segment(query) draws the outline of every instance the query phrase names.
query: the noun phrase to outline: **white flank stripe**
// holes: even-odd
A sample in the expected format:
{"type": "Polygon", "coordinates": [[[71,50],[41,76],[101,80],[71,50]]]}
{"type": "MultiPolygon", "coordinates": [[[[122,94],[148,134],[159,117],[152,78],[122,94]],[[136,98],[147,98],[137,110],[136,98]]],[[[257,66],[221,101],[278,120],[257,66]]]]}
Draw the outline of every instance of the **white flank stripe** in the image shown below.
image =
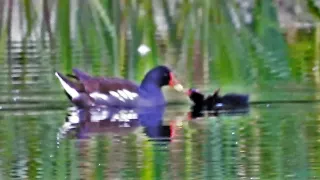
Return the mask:
{"type": "Polygon", "coordinates": [[[117,91],[124,99],[128,99],[128,97],[124,91],[125,90],[119,90],[117,91]]]}
{"type": "Polygon", "coordinates": [[[133,98],[131,94],[128,90],[124,89],[122,90],[124,94],[126,94],[127,97],[131,100],[133,100],[133,98]]]}
{"type": "Polygon", "coordinates": [[[125,101],[118,93],[114,91],[110,91],[109,93],[113,96],[124,102],[125,101]]]}
{"type": "Polygon", "coordinates": [[[90,93],[90,97],[91,97],[95,99],[99,99],[108,100],[108,96],[104,94],[102,94],[98,92],[92,92],[94,93],[90,93]]]}
{"type": "Polygon", "coordinates": [[[131,96],[134,98],[138,96],[138,94],[136,93],[131,92],[131,96]]]}
{"type": "Polygon", "coordinates": [[[136,93],[131,92],[125,89],[123,89],[123,91],[131,100],[138,96],[138,94],[136,93]]]}
{"type": "Polygon", "coordinates": [[[55,74],[56,76],[59,80],[61,84],[64,89],[72,98],[72,99],[78,97],[79,95],[79,93],[73,88],[69,85],[61,78],[57,72],[55,74]]]}

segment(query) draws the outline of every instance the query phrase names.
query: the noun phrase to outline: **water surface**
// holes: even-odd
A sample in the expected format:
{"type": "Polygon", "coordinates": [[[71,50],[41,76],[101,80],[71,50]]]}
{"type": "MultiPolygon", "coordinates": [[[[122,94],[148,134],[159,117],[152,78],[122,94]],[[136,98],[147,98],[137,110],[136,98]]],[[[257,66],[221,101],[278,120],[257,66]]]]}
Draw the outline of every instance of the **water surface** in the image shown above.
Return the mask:
{"type": "Polygon", "coordinates": [[[271,103],[252,105],[248,113],[240,114],[222,114],[194,119],[189,119],[190,105],[173,105],[165,107],[163,117],[160,113],[156,114],[152,113],[145,116],[150,124],[160,127],[162,133],[157,137],[150,138],[160,128],[151,128],[147,131],[136,123],[125,125],[112,125],[94,120],[84,124],[77,128],[70,130],[70,134],[64,134],[65,123],[68,119],[68,104],[62,101],[59,105],[49,101],[25,104],[19,101],[10,105],[4,103],[3,107],[10,107],[1,111],[0,132],[0,144],[1,179],[319,179],[319,173],[319,121],[318,115],[320,104],[316,102],[302,103],[271,103]],[[46,108],[40,103],[47,104],[46,108]],[[50,107],[50,103],[56,104],[50,107]]]}

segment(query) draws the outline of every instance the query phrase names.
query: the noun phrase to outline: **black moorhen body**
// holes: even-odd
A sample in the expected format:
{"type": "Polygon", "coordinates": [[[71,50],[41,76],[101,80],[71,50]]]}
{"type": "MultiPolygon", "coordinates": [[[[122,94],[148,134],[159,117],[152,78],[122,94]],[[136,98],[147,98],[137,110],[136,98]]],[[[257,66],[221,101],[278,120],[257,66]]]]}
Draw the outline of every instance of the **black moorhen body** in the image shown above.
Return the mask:
{"type": "Polygon", "coordinates": [[[171,70],[165,66],[157,66],[149,71],[145,76],[140,86],[126,79],[116,78],[95,77],[88,75],[88,74],[77,69],[73,69],[74,75],[65,76],[58,72],[55,73],[71,102],[79,108],[87,108],[101,106],[132,107],[147,107],[160,105],[164,105],[166,102],[163,94],[161,90],[162,87],[168,85],[181,92],[184,88],[179,84],[171,70]]]}
{"type": "Polygon", "coordinates": [[[205,97],[202,93],[195,89],[189,89],[188,91],[188,95],[190,99],[194,102],[194,106],[198,109],[206,110],[210,111],[221,110],[235,109],[242,108],[247,108],[249,105],[249,97],[248,95],[238,94],[232,93],[221,96],[219,94],[219,89],[215,91],[212,95],[205,97]]]}

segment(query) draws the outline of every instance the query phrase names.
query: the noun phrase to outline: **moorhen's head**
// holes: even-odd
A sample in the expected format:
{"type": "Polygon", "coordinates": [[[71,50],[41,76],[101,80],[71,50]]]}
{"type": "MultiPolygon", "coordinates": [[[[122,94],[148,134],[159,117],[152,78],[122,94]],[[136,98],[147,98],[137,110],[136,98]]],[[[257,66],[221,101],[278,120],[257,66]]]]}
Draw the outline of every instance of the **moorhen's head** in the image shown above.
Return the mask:
{"type": "Polygon", "coordinates": [[[143,79],[142,84],[154,84],[161,88],[163,86],[169,85],[171,87],[178,91],[183,91],[183,86],[179,83],[174,74],[168,67],[164,66],[157,66],[149,71],[145,76],[144,81],[143,79]]]}
{"type": "Polygon", "coordinates": [[[200,90],[190,88],[187,92],[187,94],[192,101],[197,105],[198,105],[202,104],[204,100],[204,96],[203,94],[198,91],[200,90]]]}

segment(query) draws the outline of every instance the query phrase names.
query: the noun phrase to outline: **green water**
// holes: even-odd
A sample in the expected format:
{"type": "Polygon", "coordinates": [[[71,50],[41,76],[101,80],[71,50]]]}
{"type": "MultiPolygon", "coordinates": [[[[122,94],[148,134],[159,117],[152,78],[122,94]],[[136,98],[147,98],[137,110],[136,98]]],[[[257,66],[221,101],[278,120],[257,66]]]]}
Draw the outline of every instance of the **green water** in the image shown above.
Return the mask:
{"type": "MultiPolygon", "coordinates": [[[[311,100],[306,102],[302,101],[285,103],[269,102],[251,105],[248,113],[231,115],[220,115],[216,117],[205,117],[189,120],[188,115],[192,103],[173,105],[168,105],[165,109],[163,120],[163,126],[171,125],[174,129],[174,135],[170,141],[158,142],[150,141],[141,127],[112,127],[111,130],[101,124],[90,126],[85,132],[85,138],[76,136],[77,130],[71,135],[60,136],[67,117],[69,105],[61,91],[45,91],[52,88],[39,85],[35,88],[27,87],[3,93],[1,98],[0,127],[0,179],[316,179],[320,178],[319,163],[320,134],[319,117],[320,102],[315,101],[318,93],[310,88],[296,88],[289,91],[275,89],[274,93],[266,89],[264,93],[251,94],[251,97],[261,97],[261,99],[300,99],[311,100]]],[[[167,99],[171,100],[170,93],[167,99]]]]}
{"type": "MultiPolygon", "coordinates": [[[[175,135],[170,139],[168,135],[164,137],[165,141],[152,141],[141,126],[133,125],[132,127],[116,126],[95,121],[88,121],[73,129],[66,128],[70,105],[53,73],[52,67],[43,64],[34,58],[29,58],[27,64],[23,64],[20,59],[12,59],[11,64],[1,67],[0,126],[0,179],[134,179],[276,179],[320,179],[319,165],[320,131],[318,111],[320,107],[318,86],[317,79],[313,71],[305,71],[305,82],[283,81],[275,81],[269,80],[264,84],[251,84],[250,86],[230,85],[221,86],[222,93],[231,92],[250,93],[250,99],[252,103],[247,113],[203,117],[190,120],[188,115],[192,104],[185,96],[167,88],[164,89],[169,104],[165,109],[164,116],[152,115],[150,121],[161,118],[163,127],[173,127],[170,132],[175,135]]],[[[193,87],[197,87],[207,93],[211,92],[219,86],[214,81],[204,80],[208,83],[192,83],[193,87]]],[[[184,79],[185,72],[175,71],[178,77],[184,79]]],[[[188,81],[181,81],[184,85],[188,86],[188,81]]]]}
{"type": "MultiPolygon", "coordinates": [[[[9,63],[1,67],[0,106],[0,179],[145,179],[299,179],[320,179],[319,165],[320,131],[318,114],[320,106],[317,73],[313,71],[303,70],[303,79],[300,83],[292,80],[279,80],[267,79],[247,85],[235,84],[220,85],[213,79],[200,78],[201,83],[188,82],[185,76],[188,72],[174,68],[176,75],[187,88],[190,84],[208,93],[220,86],[222,93],[230,92],[249,93],[252,104],[247,113],[204,117],[190,120],[188,115],[190,111],[191,103],[185,96],[167,88],[164,89],[169,104],[165,109],[164,118],[152,115],[149,121],[159,118],[163,119],[163,126],[175,127],[170,131],[175,135],[170,139],[167,134],[163,142],[150,141],[150,138],[141,126],[123,127],[106,125],[95,121],[85,123],[73,129],[65,128],[70,105],[53,73],[54,68],[34,57],[27,58],[27,63],[21,63],[20,54],[12,53],[9,63]]],[[[193,72],[191,77],[197,80],[197,72],[193,72]]],[[[79,65],[83,70],[88,67],[79,65]]],[[[96,67],[97,71],[102,69],[96,67]]]]}

